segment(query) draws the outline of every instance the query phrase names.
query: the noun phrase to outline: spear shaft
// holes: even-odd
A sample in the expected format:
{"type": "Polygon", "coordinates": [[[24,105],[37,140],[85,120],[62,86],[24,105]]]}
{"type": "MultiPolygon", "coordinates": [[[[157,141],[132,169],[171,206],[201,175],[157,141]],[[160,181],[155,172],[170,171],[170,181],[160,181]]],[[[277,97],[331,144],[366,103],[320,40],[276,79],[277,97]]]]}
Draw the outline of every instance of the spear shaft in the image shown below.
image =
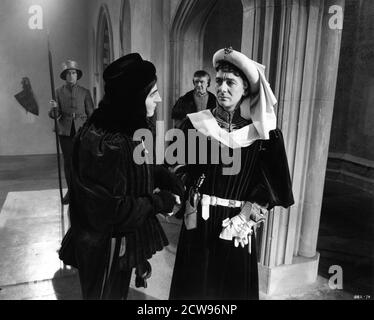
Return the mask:
{"type": "MultiPolygon", "coordinates": [[[[58,175],[59,187],[60,199],[62,208],[61,213],[61,219],[62,229],[61,227],[62,236],[64,236],[64,224],[63,195],[62,186],[61,169],[60,148],[58,132],[58,128],[57,121],[56,117],[54,117],[54,124],[57,154],[58,175]]],[[[51,53],[49,37],[49,32],[47,32],[48,53],[49,65],[50,82],[51,86],[51,90],[52,100],[56,101],[55,87],[54,80],[53,68],[52,59],[52,53],[51,53]]]]}

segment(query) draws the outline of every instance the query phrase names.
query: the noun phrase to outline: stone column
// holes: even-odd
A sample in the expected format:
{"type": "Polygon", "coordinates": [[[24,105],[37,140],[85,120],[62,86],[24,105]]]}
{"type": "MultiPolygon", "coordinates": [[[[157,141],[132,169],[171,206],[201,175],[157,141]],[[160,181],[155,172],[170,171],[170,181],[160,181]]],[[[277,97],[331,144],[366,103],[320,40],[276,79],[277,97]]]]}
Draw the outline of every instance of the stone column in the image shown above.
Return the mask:
{"type": "MultiPolygon", "coordinates": [[[[305,192],[303,215],[301,226],[299,249],[299,255],[306,257],[313,257],[316,253],[317,240],[323,193],[328,154],[332,117],[335,98],[335,94],[342,30],[333,21],[334,18],[333,13],[329,13],[329,8],[344,8],[344,0],[330,0],[325,2],[325,7],[322,25],[321,44],[314,105],[312,123],[311,142],[309,152],[309,163],[306,175],[307,182],[305,192]]],[[[334,14],[339,14],[336,10],[334,14]]]]}
{"type": "Polygon", "coordinates": [[[340,48],[341,30],[329,29],[329,22],[333,14],[328,11],[334,4],[344,8],[344,1],[316,0],[268,0],[264,1],[252,0],[243,0],[243,26],[242,51],[267,67],[267,76],[278,100],[277,110],[278,124],[284,135],[286,148],[293,185],[295,204],[289,209],[277,208],[269,213],[261,246],[260,269],[260,287],[263,292],[270,294],[287,290],[297,286],[314,282],[317,276],[319,256],[316,252],[316,247],[328,148],[340,48]]]}

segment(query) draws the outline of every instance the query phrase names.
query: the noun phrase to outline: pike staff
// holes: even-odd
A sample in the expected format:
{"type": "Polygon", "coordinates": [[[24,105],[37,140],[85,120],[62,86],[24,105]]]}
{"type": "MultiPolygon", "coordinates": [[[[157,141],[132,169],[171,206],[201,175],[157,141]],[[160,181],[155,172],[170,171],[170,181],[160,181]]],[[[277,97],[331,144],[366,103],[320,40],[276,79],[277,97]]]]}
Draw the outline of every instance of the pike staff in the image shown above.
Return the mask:
{"type": "MultiPolygon", "coordinates": [[[[57,121],[57,117],[55,115],[54,118],[54,127],[56,143],[57,155],[58,174],[59,188],[60,197],[61,205],[61,228],[62,238],[65,234],[64,229],[64,221],[63,198],[62,183],[61,172],[61,168],[60,149],[58,131],[57,121]]],[[[56,101],[56,95],[55,90],[54,77],[52,59],[52,55],[50,46],[49,35],[49,31],[47,31],[47,42],[48,48],[49,70],[50,78],[51,92],[52,100],[56,101]]]]}

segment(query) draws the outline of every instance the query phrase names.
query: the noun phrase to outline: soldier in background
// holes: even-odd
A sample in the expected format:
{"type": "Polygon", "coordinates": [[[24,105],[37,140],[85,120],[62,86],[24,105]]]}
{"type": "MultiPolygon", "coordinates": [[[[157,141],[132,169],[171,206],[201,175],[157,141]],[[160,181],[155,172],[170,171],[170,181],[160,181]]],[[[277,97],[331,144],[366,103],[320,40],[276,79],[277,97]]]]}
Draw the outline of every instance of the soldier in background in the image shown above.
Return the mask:
{"type": "MultiPolygon", "coordinates": [[[[76,133],[79,129],[91,115],[94,110],[94,104],[89,90],[77,84],[77,81],[82,77],[83,73],[79,68],[77,62],[70,60],[68,60],[62,64],[62,71],[59,77],[64,80],[65,84],[56,89],[56,101],[52,100],[50,102],[52,107],[49,112],[49,117],[53,119],[57,117],[57,131],[64,159],[64,169],[68,189],[70,184],[71,159],[73,144],[73,139],[76,133]]],[[[63,199],[63,204],[69,204],[69,190],[63,199]]]]}

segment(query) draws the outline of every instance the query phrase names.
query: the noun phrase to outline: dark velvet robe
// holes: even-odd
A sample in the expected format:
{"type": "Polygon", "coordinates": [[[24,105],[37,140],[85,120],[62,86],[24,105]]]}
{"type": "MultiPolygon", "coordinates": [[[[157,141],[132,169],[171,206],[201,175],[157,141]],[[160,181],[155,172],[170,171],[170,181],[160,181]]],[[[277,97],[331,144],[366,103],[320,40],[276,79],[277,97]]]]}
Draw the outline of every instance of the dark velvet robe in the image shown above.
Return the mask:
{"type": "MultiPolygon", "coordinates": [[[[232,208],[221,206],[209,206],[210,216],[208,220],[203,220],[201,216],[201,207],[199,204],[197,219],[197,229],[187,230],[183,222],[179,240],[170,293],[170,299],[258,299],[259,295],[256,243],[255,235],[252,233],[251,253],[249,253],[248,246],[235,248],[233,241],[222,240],[218,237],[222,229],[222,222],[226,217],[230,218],[240,213],[240,208],[232,208]]],[[[222,175],[223,164],[195,165],[188,165],[187,170],[189,186],[204,172],[206,178],[200,189],[201,194],[213,195],[221,198],[255,202],[262,205],[268,204],[269,209],[278,206],[287,207],[294,203],[288,166],[281,130],[270,131],[270,140],[258,140],[248,147],[241,148],[241,171],[235,175],[222,175]]],[[[184,129],[194,128],[189,120],[184,129]]]]}
{"type": "MultiPolygon", "coordinates": [[[[187,114],[197,112],[198,110],[194,100],[194,90],[190,90],[192,91],[187,92],[184,96],[180,97],[175,104],[172,109],[171,117],[172,119],[181,120],[185,119],[187,114]]],[[[208,100],[207,104],[206,109],[211,109],[215,108],[216,104],[216,98],[214,94],[208,91],[208,100]]]]}
{"type": "Polygon", "coordinates": [[[134,142],[128,135],[119,132],[113,133],[98,128],[88,122],[78,134],[75,140],[73,162],[73,170],[70,209],[71,227],[75,248],[76,261],[84,299],[126,299],[132,268],[140,266],[155,253],[168,244],[167,239],[161,226],[156,217],[153,194],[154,186],[152,165],[137,165],[133,160],[133,151],[139,142],[134,142]],[[126,250],[124,255],[120,258],[119,253],[122,237],[126,238],[126,250]]]}

